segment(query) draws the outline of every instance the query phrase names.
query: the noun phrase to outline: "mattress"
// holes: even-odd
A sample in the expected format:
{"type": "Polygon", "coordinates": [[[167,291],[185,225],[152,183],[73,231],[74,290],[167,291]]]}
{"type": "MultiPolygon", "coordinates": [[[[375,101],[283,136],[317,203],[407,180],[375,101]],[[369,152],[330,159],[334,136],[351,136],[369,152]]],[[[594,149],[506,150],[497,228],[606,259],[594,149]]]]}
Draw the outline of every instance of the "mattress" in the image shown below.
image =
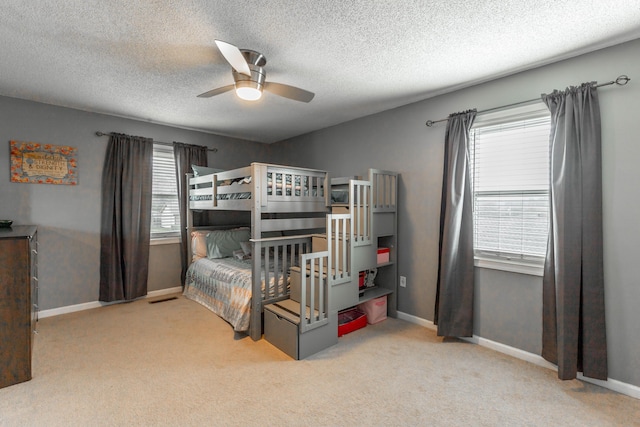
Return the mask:
{"type": "MultiPolygon", "coordinates": [[[[252,260],[240,260],[229,256],[229,258],[215,259],[203,258],[191,264],[187,270],[185,283],[184,296],[199,303],[209,309],[232,325],[234,331],[243,332],[249,330],[252,292],[252,260]]],[[[262,287],[262,299],[264,299],[264,269],[262,269],[261,277],[262,287]]],[[[269,289],[273,289],[274,278],[270,276],[270,284],[269,289]]],[[[278,284],[278,291],[282,292],[282,278],[278,284]]]]}

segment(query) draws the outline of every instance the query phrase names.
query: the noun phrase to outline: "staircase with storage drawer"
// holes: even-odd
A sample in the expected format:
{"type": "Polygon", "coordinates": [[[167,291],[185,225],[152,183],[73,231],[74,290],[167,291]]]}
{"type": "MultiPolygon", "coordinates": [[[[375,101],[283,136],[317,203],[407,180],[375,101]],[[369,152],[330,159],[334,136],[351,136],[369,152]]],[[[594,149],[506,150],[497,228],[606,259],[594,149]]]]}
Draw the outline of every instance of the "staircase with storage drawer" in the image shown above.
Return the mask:
{"type": "Polygon", "coordinates": [[[297,361],[337,343],[339,334],[339,314],[354,308],[358,305],[384,297],[387,298],[386,311],[390,317],[396,317],[397,267],[397,173],[370,168],[368,181],[354,178],[340,178],[332,180],[332,186],[341,192],[340,201],[331,204],[331,214],[327,215],[326,234],[312,235],[312,253],[301,255],[300,267],[291,267],[290,276],[290,298],[264,306],[264,338],[297,361]],[[376,277],[361,287],[362,277],[376,277]]]}
{"type": "Polygon", "coordinates": [[[337,302],[341,310],[349,307],[386,296],[387,300],[387,312],[390,317],[396,317],[397,285],[398,278],[397,261],[397,193],[398,175],[394,172],[376,169],[369,169],[367,179],[371,189],[366,195],[363,191],[362,196],[366,198],[369,209],[357,208],[358,201],[352,199],[357,196],[357,190],[352,189],[353,182],[358,182],[358,177],[336,178],[332,179],[332,189],[339,189],[342,193],[340,200],[332,202],[332,212],[347,212],[354,211],[355,231],[364,228],[370,237],[371,245],[352,246],[350,256],[354,259],[353,268],[360,273],[364,272],[367,278],[365,286],[351,284],[348,291],[344,292],[347,296],[337,302]]]}

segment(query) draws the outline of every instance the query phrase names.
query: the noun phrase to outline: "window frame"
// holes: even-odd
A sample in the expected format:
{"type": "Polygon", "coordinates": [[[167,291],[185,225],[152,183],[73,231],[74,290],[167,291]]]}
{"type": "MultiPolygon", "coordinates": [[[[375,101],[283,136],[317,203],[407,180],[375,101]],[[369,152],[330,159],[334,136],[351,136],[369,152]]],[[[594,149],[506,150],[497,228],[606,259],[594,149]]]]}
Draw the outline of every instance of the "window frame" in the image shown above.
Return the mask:
{"type": "MultiPolygon", "coordinates": [[[[478,267],[538,276],[543,276],[545,256],[524,256],[521,254],[512,258],[505,254],[498,255],[492,255],[489,251],[476,249],[476,243],[474,238],[474,265],[478,267]]],[[[535,119],[543,117],[550,117],[550,112],[544,103],[541,101],[533,101],[526,104],[514,107],[506,107],[479,114],[473,124],[471,129],[525,120],[535,119]]],[[[475,200],[475,192],[472,185],[471,192],[473,202],[475,200]]],[[[475,228],[475,206],[473,207],[474,225],[475,228]]],[[[470,153],[470,172],[472,169],[472,159],[470,153]]],[[[549,193],[546,194],[550,197],[549,193]]]]}
{"type": "MultiPolygon", "coordinates": [[[[172,147],[166,144],[154,143],[153,152],[153,164],[155,164],[156,152],[160,151],[169,154],[174,161],[173,178],[176,182],[175,194],[178,205],[177,216],[178,214],[178,229],[164,232],[154,232],[152,225],[150,233],[150,245],[155,245],[180,243],[181,239],[180,228],[180,204],[181,202],[179,198],[178,192],[175,168],[175,159],[172,147]]],[[[152,211],[150,221],[154,221],[153,204],[156,193],[153,188],[153,180],[152,182],[152,211]]],[[[155,175],[155,168],[153,173],[155,175]]]]}

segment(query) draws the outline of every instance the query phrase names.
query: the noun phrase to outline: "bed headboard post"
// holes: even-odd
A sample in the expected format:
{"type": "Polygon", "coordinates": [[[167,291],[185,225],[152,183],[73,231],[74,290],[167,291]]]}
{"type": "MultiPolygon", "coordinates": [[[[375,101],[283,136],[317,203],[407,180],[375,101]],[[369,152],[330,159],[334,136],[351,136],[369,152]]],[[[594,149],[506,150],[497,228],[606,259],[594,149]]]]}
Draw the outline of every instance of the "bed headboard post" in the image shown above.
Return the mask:
{"type": "Polygon", "coordinates": [[[191,232],[193,228],[193,214],[190,208],[190,201],[189,194],[191,186],[190,184],[190,180],[194,175],[191,173],[186,173],[186,191],[182,198],[184,204],[184,210],[186,217],[186,237],[189,244],[187,245],[188,249],[188,257],[187,259],[190,264],[193,255],[192,251],[191,238],[191,232]]]}
{"type": "MultiPolygon", "coordinates": [[[[253,211],[251,217],[252,257],[252,294],[260,295],[261,291],[261,282],[260,278],[261,270],[261,265],[262,243],[260,240],[262,237],[262,225],[261,227],[262,212],[261,205],[263,190],[267,183],[262,181],[261,164],[255,162],[251,164],[251,175],[253,180],[252,195],[253,211]]],[[[262,298],[251,298],[250,326],[249,335],[253,341],[261,340],[262,334],[262,298]]],[[[266,198],[266,188],[264,192],[266,198]]]]}
{"type": "Polygon", "coordinates": [[[327,208],[327,212],[331,213],[331,181],[330,174],[326,172],[324,180],[324,185],[325,205],[327,208]]]}
{"type": "Polygon", "coordinates": [[[251,174],[254,181],[254,186],[252,187],[253,213],[251,216],[252,239],[260,239],[262,236],[261,222],[262,216],[262,206],[263,194],[266,198],[266,187],[267,183],[262,181],[263,175],[263,171],[266,178],[266,165],[262,171],[263,165],[255,162],[251,164],[251,174]]]}
{"type": "MultiPolygon", "coordinates": [[[[262,291],[260,278],[262,269],[261,265],[262,257],[262,243],[258,235],[257,240],[252,240],[252,295],[260,295],[262,291]]],[[[253,297],[251,298],[250,329],[249,334],[253,341],[260,340],[262,333],[262,298],[253,297]]]]}

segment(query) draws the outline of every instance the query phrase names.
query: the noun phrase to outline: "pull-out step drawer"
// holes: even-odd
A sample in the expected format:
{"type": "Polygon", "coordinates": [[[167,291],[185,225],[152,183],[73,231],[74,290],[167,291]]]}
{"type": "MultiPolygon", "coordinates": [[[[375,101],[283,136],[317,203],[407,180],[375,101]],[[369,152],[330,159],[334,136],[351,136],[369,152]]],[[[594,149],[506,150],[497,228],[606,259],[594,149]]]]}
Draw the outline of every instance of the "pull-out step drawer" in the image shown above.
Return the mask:
{"type": "MultiPolygon", "coordinates": [[[[264,338],[270,343],[294,359],[300,360],[327,348],[337,343],[337,313],[330,314],[328,323],[303,333],[300,332],[300,304],[289,299],[264,306],[264,338]]],[[[310,315],[308,307],[306,316],[310,315]]]]}
{"type": "Polygon", "coordinates": [[[288,313],[276,304],[271,304],[264,307],[264,338],[270,343],[294,359],[299,360],[299,342],[298,338],[299,334],[299,317],[292,318],[291,313],[288,313]]]}

